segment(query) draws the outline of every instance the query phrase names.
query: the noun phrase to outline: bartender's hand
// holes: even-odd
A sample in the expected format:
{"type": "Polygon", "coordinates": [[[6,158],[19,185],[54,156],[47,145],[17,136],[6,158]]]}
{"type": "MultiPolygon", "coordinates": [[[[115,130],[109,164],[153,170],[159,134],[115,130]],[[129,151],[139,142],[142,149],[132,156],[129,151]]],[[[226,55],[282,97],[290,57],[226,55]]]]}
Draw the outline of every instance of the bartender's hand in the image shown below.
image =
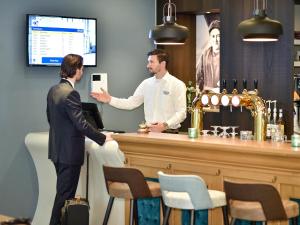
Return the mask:
{"type": "Polygon", "coordinates": [[[106,136],[106,140],[104,141],[108,142],[106,141],[111,141],[114,139],[110,136],[114,133],[112,132],[108,132],[103,134],[106,136]]]}
{"type": "Polygon", "coordinates": [[[150,132],[162,132],[168,128],[166,127],[165,123],[160,123],[160,122],[158,123],[152,123],[148,125],[150,132]]]}
{"type": "Polygon", "coordinates": [[[101,91],[103,92],[91,92],[90,96],[97,100],[97,101],[105,103],[109,103],[111,101],[111,97],[110,94],[103,89],[101,87],[101,91]]]}

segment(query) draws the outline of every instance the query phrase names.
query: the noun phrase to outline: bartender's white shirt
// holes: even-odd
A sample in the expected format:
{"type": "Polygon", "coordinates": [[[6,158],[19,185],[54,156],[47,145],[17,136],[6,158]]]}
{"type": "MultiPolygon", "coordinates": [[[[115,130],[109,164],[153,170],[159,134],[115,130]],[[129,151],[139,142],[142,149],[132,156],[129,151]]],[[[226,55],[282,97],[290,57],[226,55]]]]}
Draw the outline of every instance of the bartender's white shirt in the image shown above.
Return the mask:
{"type": "Polygon", "coordinates": [[[150,78],[146,79],[138,86],[133,95],[126,99],[124,98],[120,98],[112,97],[109,104],[114,107],[121,109],[131,110],[139,106],[144,102],[144,111],[146,123],[166,122],[171,129],[175,129],[180,127],[180,123],[186,118],[186,86],[182,81],[171,75],[167,72],[161,79],[158,79],[154,76],[150,78]]]}

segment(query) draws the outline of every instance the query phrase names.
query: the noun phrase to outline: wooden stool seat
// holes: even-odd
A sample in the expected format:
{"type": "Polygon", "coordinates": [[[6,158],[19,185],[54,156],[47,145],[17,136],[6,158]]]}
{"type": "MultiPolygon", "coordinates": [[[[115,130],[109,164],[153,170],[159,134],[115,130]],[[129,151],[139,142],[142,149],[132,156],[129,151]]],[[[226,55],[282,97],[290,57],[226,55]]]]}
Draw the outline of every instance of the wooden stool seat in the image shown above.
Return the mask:
{"type": "MultiPolygon", "coordinates": [[[[134,199],[132,195],[131,191],[128,184],[127,183],[113,182],[109,182],[108,187],[109,195],[113,197],[119,198],[130,199],[134,199]]],[[[158,182],[146,181],[148,182],[146,182],[148,186],[152,197],[161,197],[161,193],[160,186],[158,182]]]]}
{"type": "MultiPolygon", "coordinates": [[[[103,225],[107,225],[113,204],[115,198],[121,198],[130,200],[130,211],[129,224],[133,225],[135,221],[135,225],[139,225],[138,212],[138,207],[137,200],[145,198],[154,198],[158,197],[161,198],[160,184],[156,182],[148,181],[147,182],[142,172],[137,169],[133,168],[117,167],[112,167],[103,165],[103,169],[104,175],[107,191],[110,197],[104,219],[103,225]]],[[[164,213],[164,206],[163,208],[163,215],[164,213]]]]}
{"type": "Polygon", "coordinates": [[[0,223],[3,222],[5,222],[13,219],[13,218],[5,215],[1,215],[0,213],[0,223]]]}
{"type": "MultiPolygon", "coordinates": [[[[267,220],[262,207],[260,203],[258,202],[246,202],[244,201],[232,200],[229,205],[230,209],[231,215],[234,218],[238,218],[243,220],[256,221],[265,221],[267,220]]],[[[299,207],[297,203],[293,201],[287,200],[282,200],[283,206],[288,218],[293,218],[299,215],[299,207]]]]}
{"type": "Polygon", "coordinates": [[[258,183],[243,183],[231,181],[224,180],[224,189],[226,194],[227,204],[232,219],[231,224],[233,225],[236,219],[248,220],[254,223],[258,221],[263,222],[266,224],[270,221],[276,221],[291,220],[293,225],[298,225],[299,208],[298,203],[293,201],[287,200],[282,199],[278,191],[274,186],[270,184],[258,183]]]}

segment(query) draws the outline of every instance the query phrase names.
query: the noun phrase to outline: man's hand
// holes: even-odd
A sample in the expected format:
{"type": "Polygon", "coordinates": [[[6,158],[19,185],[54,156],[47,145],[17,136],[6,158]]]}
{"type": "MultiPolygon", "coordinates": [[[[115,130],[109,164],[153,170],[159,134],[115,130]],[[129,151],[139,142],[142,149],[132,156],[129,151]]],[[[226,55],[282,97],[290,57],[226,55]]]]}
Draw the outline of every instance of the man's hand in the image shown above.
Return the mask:
{"type": "Polygon", "coordinates": [[[100,92],[93,92],[89,95],[98,101],[101,102],[105,103],[109,103],[111,101],[111,97],[110,94],[103,89],[101,88],[102,93],[100,92]]]}
{"type": "Polygon", "coordinates": [[[164,123],[150,123],[152,124],[148,125],[150,132],[161,132],[167,129],[164,123]]]}
{"type": "Polygon", "coordinates": [[[106,140],[104,141],[108,142],[106,141],[111,141],[114,139],[110,136],[114,133],[112,132],[108,132],[103,134],[106,136],[106,140]]]}

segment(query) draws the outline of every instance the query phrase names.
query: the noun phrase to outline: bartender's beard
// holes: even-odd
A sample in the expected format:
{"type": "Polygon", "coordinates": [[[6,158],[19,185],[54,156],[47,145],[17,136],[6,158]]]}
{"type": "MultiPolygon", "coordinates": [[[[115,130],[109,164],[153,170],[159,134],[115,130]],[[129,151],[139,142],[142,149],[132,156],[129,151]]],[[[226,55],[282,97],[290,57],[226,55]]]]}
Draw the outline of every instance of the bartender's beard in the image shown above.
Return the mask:
{"type": "Polygon", "coordinates": [[[156,74],[152,69],[148,69],[149,72],[151,76],[154,76],[156,74]]]}
{"type": "Polygon", "coordinates": [[[160,72],[160,69],[158,68],[148,68],[148,72],[149,71],[151,75],[154,75],[160,72]]]}

